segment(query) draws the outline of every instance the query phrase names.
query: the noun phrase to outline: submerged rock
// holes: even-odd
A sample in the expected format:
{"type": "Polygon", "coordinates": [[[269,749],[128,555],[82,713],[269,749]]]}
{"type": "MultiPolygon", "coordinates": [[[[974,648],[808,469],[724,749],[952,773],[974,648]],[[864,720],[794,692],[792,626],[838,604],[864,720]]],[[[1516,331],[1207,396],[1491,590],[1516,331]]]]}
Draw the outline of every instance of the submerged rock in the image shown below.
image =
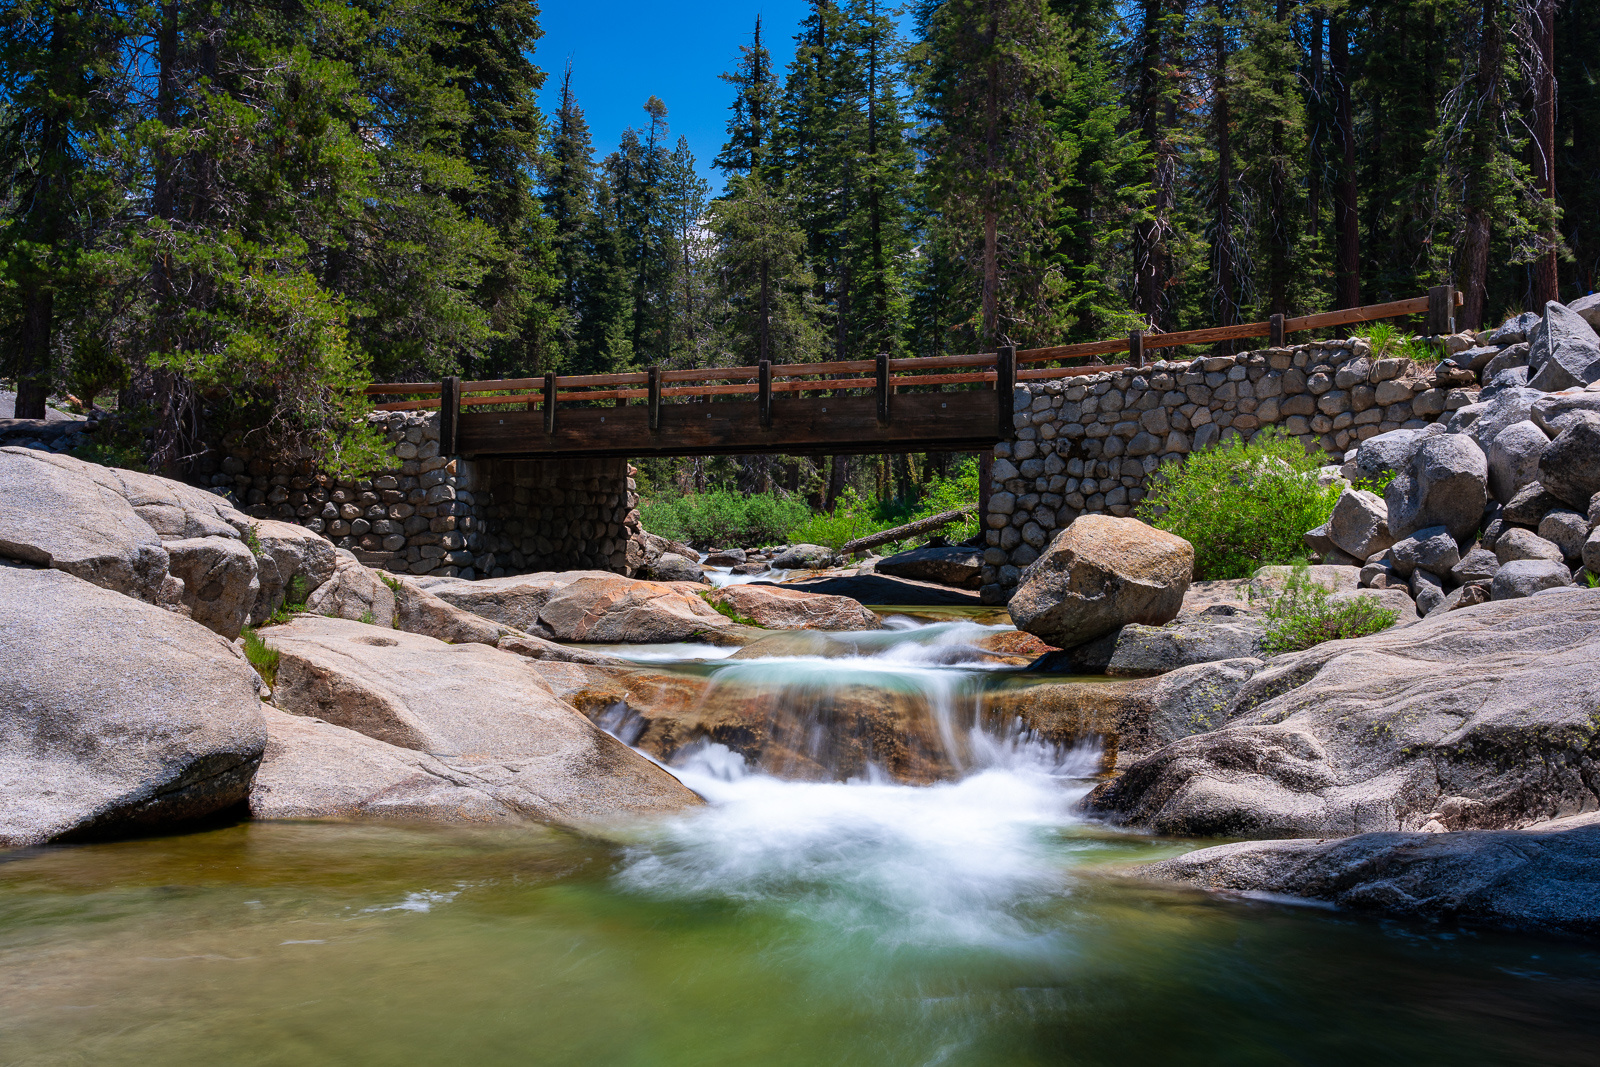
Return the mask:
{"type": "Polygon", "coordinates": [[[58,571],[0,566],[0,847],[164,830],[243,803],[265,743],[255,672],[226,640],[198,623],[58,571]]]}
{"type": "Polygon", "coordinates": [[[1194,551],[1189,542],[1134,519],[1085,514],[1059,533],[1023,576],[1007,608],[1018,628],[1061,648],[1081,644],[1131,623],[1160,625],[1176,617],[1193,573],[1194,551]]]}
{"type": "Polygon", "coordinates": [[[1332,841],[1282,840],[1228,844],[1196,851],[1132,871],[1143,878],[1180,882],[1211,890],[1284,894],[1325,901],[1346,908],[1434,920],[1473,921],[1524,930],[1600,936],[1600,816],[1593,813],[1541,823],[1526,830],[1427,833],[1367,833],[1332,841]]]}
{"type": "Polygon", "coordinates": [[[1411,626],[1276,657],[1241,689],[1228,708],[1225,727],[1180,740],[1134,764],[1090,795],[1088,807],[1124,823],[1166,833],[1252,837],[1322,836],[1423,828],[1448,800],[1458,815],[1450,828],[1514,828],[1592,808],[1600,750],[1592,716],[1600,701],[1600,591],[1564,590],[1442,613],[1411,626]]]}

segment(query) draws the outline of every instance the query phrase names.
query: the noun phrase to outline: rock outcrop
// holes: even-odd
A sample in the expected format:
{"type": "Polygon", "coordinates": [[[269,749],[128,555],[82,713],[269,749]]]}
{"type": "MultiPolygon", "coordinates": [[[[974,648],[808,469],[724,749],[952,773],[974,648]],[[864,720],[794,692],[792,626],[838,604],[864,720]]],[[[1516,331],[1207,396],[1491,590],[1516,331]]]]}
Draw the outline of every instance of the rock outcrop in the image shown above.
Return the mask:
{"type": "Polygon", "coordinates": [[[528,660],[478,644],[449,645],[432,638],[341,620],[302,616],[287,625],[269,629],[263,636],[281,653],[273,702],[292,713],[312,716],[397,747],[424,753],[471,778],[472,786],[518,814],[558,825],[583,826],[618,818],[674,811],[697,804],[699,800],[673,777],[600,730],[555,695],[528,660]]]}
{"type": "Polygon", "coordinates": [[[595,643],[647,643],[731,639],[727,633],[734,624],[701,599],[694,585],[643,582],[612,575],[602,578],[584,578],[569,584],[551,596],[541,609],[538,619],[544,631],[556,640],[595,643]]]}
{"type": "Polygon", "coordinates": [[[1085,515],[1057,534],[1036,562],[1025,571],[1008,608],[1017,627],[1061,648],[1068,648],[1112,632],[1126,624],[1162,625],[1177,616],[1192,575],[1194,552],[1189,542],[1130,518],[1085,515]]]}
{"type": "Polygon", "coordinates": [[[1600,697],[1600,591],[1562,590],[1440,614],[1412,626],[1276,657],[1232,698],[1221,729],[1180,740],[1134,764],[1091,794],[1088,807],[1121,822],[1165,833],[1251,837],[1323,836],[1422,828],[1436,821],[1448,829],[1513,828],[1594,809],[1600,749],[1594,718],[1600,697]]]}
{"type": "Polygon", "coordinates": [[[877,615],[851,598],[806,592],[779,586],[745,584],[725,587],[704,596],[709,603],[725,607],[765,628],[782,630],[799,629],[834,631],[853,631],[877,629],[882,625],[877,615]]]}
{"type": "Polygon", "coordinates": [[[0,758],[0,848],[163,830],[232,808],[245,800],[265,743],[256,674],[226,640],[195,622],[57,570],[0,567],[0,758]]]}
{"type": "Polygon", "coordinates": [[[1523,930],[1600,937],[1600,817],[1590,814],[1545,822],[1526,830],[1425,833],[1367,833],[1336,840],[1281,840],[1227,844],[1197,851],[1134,870],[1134,874],[1148,879],[1186,883],[1210,890],[1281,894],[1324,901],[1345,908],[1432,920],[1476,922],[1523,930]]]}

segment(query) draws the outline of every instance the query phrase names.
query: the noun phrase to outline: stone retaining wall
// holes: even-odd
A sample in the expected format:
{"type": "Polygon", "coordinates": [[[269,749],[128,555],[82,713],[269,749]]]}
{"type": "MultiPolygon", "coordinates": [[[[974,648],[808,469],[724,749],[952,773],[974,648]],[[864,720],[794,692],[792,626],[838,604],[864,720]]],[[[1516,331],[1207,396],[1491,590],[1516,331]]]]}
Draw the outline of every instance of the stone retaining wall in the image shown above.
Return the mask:
{"type": "Polygon", "coordinates": [[[636,487],[625,460],[528,461],[472,460],[439,454],[438,413],[392,412],[372,414],[371,420],[387,432],[397,465],[362,480],[337,480],[314,471],[309,462],[274,458],[237,444],[197,462],[198,482],[230,491],[242,509],[254,517],[279,519],[300,524],[353,551],[362,563],[396,573],[431,574],[469,578],[576,568],[626,571],[628,540],[639,532],[636,487]]]}
{"type": "Polygon", "coordinates": [[[1250,439],[1265,426],[1277,426],[1338,461],[1361,441],[1384,431],[1425,425],[1441,413],[1466,406],[1476,398],[1475,390],[1439,388],[1408,359],[1374,359],[1367,341],[1353,338],[1179,362],[1157,362],[1145,368],[1018,385],[1013,395],[1017,440],[996,446],[987,514],[982,594],[986,603],[1006,603],[1021,573],[1058,530],[1083,513],[1132,514],[1145,495],[1148,479],[1163,465],[1232,435],[1250,439]]]}

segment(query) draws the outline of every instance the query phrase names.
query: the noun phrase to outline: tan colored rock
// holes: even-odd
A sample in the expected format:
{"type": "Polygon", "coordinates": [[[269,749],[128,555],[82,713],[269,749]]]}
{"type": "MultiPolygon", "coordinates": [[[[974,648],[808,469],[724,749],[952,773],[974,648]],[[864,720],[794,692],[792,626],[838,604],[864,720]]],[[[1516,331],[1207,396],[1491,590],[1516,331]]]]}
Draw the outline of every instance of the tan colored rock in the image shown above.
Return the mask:
{"type": "Polygon", "coordinates": [[[0,567],[0,848],[126,833],[158,831],[227,809],[245,799],[265,742],[255,673],[226,640],[197,623],[59,571],[0,567]]]}
{"type": "Polygon", "coordinates": [[[342,549],[337,552],[336,566],[333,574],[311,594],[306,604],[307,613],[356,621],[364,621],[380,627],[392,627],[395,613],[395,593],[376,571],[363,567],[351,552],[342,549]]]}
{"type": "Polygon", "coordinates": [[[878,616],[853,599],[794,590],[781,587],[744,584],[726,587],[707,594],[704,599],[714,605],[725,605],[741,616],[769,629],[807,629],[831,631],[850,631],[882,628],[882,623],[878,616]]]}
{"type": "Polygon", "coordinates": [[[336,551],[332,543],[322,536],[296,524],[267,519],[255,521],[254,529],[261,550],[257,560],[259,591],[255,608],[251,614],[252,622],[258,624],[268,618],[283,605],[291,585],[296,578],[300,579],[303,595],[307,597],[333,576],[337,560],[336,551]]]}
{"type": "Polygon", "coordinates": [[[479,788],[505,806],[531,818],[560,825],[584,826],[620,818],[676,811],[699,803],[698,798],[668,774],[600,730],[554,694],[530,661],[477,643],[450,645],[422,635],[307,615],[262,634],[281,654],[273,700],[285,710],[322,719],[392,745],[429,754],[454,770],[471,773],[479,788]]]}
{"type": "Polygon", "coordinates": [[[616,576],[606,571],[576,570],[560,572],[545,572],[471,581],[452,577],[423,577],[414,580],[418,586],[457,607],[524,632],[551,637],[539,621],[539,613],[552,596],[575,582],[586,579],[608,579],[616,576]]]}
{"type": "Polygon", "coordinates": [[[631,662],[620,657],[570,647],[528,634],[508,634],[495,643],[498,649],[541,663],[558,662],[606,666],[633,667],[631,662]]]}
{"type": "Polygon", "coordinates": [[[980,639],[976,643],[977,647],[1002,655],[1015,656],[1035,657],[1060,650],[1033,635],[1017,630],[999,632],[980,639]]]}
{"type": "Polygon", "coordinates": [[[250,790],[250,812],[256,819],[385,819],[467,823],[522,822],[523,817],[484,789],[470,771],[453,768],[426,754],[388,744],[313,717],[290,714],[269,706],[263,708],[267,735],[265,754],[250,790]]]}
{"type": "Polygon", "coordinates": [[[687,583],[651,583],[609,575],[578,580],[566,585],[547,600],[537,617],[547,632],[557,640],[597,643],[651,643],[702,640],[733,624],[690,589],[697,588],[687,583]]]}
{"type": "Polygon", "coordinates": [[[1189,542],[1134,519],[1085,514],[1061,531],[1025,573],[1007,608],[1017,626],[1062,649],[1094,639],[1130,623],[1160,625],[1177,616],[1192,575],[1194,552],[1189,542]]]}
{"type": "Polygon", "coordinates": [[[238,636],[256,604],[259,591],[256,559],[240,539],[218,536],[206,536],[166,542],[164,546],[169,556],[169,571],[184,584],[178,595],[184,614],[230,640],[238,636]]]}

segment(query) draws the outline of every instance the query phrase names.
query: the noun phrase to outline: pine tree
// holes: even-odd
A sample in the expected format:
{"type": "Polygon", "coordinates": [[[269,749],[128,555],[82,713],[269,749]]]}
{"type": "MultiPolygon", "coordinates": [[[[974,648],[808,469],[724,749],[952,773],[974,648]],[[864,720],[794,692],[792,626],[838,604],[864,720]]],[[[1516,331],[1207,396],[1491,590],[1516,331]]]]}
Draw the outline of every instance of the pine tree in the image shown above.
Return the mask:
{"type": "Polygon", "coordinates": [[[567,367],[576,363],[577,330],[584,311],[584,280],[589,274],[588,239],[595,224],[594,151],[587,123],[572,86],[573,69],[570,60],[563,72],[560,96],[543,173],[542,204],[552,225],[551,244],[553,272],[558,282],[556,305],[561,313],[556,325],[560,357],[552,361],[552,366],[567,367]]]}

